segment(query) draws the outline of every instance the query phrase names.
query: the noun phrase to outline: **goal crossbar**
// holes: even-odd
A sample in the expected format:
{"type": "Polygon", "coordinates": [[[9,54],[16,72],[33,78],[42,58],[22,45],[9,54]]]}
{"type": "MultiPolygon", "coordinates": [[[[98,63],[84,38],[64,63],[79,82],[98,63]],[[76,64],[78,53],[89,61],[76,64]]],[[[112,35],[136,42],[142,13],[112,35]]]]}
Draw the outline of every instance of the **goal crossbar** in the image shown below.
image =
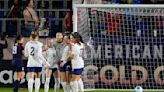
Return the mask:
{"type": "Polygon", "coordinates": [[[164,5],[160,4],[154,4],[156,5],[152,4],[140,4],[142,5],[136,4],[74,4],[73,7],[76,8],[164,8],[164,5]]]}
{"type": "Polygon", "coordinates": [[[73,15],[73,31],[76,32],[77,32],[77,24],[78,26],[77,21],[77,8],[148,8],[146,9],[150,8],[154,9],[153,8],[155,9],[158,8],[163,9],[164,7],[164,5],[159,4],[153,5],[155,4],[141,4],[143,5],[133,4],[134,5],[130,4],[73,4],[73,12],[74,10],[73,15]]]}

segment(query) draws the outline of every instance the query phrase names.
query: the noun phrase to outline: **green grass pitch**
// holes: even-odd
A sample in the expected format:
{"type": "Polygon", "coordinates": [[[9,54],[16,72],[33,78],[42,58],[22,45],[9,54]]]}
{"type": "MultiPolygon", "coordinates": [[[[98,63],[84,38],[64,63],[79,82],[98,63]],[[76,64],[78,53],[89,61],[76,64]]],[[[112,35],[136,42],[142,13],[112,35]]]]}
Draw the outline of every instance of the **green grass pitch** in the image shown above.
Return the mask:
{"type": "MultiPolygon", "coordinates": [[[[132,90],[127,90],[125,89],[126,90],[122,89],[118,90],[120,89],[114,90],[109,90],[111,89],[107,90],[103,90],[105,91],[101,90],[97,90],[89,91],[84,91],[87,92],[135,92],[132,90]]],[[[12,89],[13,88],[6,88],[0,87],[0,92],[13,92],[12,89]]],[[[155,90],[154,91],[152,90],[146,90],[143,92],[164,92],[164,90],[159,91],[155,90]]],[[[18,91],[21,92],[28,92],[27,88],[22,88],[18,91]]],[[[50,88],[49,92],[54,92],[53,89],[54,88],[50,88]]],[[[42,88],[41,87],[40,92],[44,92],[44,89],[42,88]]],[[[59,92],[63,92],[63,91],[61,88],[59,92]]],[[[35,92],[34,90],[33,92],[35,92]]]]}
{"type": "MultiPolygon", "coordinates": [[[[1,86],[0,91],[1,92],[13,92],[12,89],[13,88],[2,88],[1,86]]],[[[121,92],[119,91],[109,91],[105,90],[107,91],[93,90],[95,91],[84,91],[87,92],[121,92]]],[[[28,92],[27,88],[22,88],[18,91],[21,92],[28,92]]],[[[54,92],[53,89],[54,88],[50,88],[49,92],[54,92]]],[[[44,89],[42,88],[41,87],[40,92],[44,92],[44,89]]],[[[123,92],[134,92],[132,91],[120,91],[123,92]]],[[[59,92],[63,92],[63,90],[61,88],[59,92]]],[[[35,92],[34,90],[33,92],[35,92]]]]}

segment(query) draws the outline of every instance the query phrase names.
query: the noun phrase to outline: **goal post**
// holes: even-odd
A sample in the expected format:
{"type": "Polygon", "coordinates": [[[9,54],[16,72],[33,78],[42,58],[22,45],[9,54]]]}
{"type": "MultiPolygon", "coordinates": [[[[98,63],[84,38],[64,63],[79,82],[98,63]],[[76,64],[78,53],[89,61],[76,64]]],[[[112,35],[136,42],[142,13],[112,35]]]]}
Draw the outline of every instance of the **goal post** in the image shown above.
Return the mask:
{"type": "Polygon", "coordinates": [[[87,45],[86,48],[85,63],[85,67],[83,77],[84,85],[86,89],[126,89],[126,90],[136,88],[134,87],[140,85],[144,89],[159,91],[164,91],[164,41],[164,5],[140,5],[118,4],[73,4],[73,31],[81,34],[84,41],[87,45]]]}

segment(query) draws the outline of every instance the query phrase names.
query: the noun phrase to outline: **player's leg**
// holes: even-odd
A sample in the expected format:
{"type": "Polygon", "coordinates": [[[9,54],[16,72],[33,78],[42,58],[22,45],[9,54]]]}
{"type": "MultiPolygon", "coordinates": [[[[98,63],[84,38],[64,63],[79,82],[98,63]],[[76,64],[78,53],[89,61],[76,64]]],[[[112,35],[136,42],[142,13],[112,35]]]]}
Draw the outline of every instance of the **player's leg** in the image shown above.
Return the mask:
{"type": "Polygon", "coordinates": [[[49,85],[52,72],[52,69],[48,69],[47,67],[46,72],[46,80],[44,86],[44,92],[48,92],[49,88],[49,85]]]}
{"type": "Polygon", "coordinates": [[[71,66],[71,62],[67,62],[66,71],[66,80],[69,84],[71,80],[71,77],[72,73],[71,75],[72,70],[71,66]]]}
{"type": "Polygon", "coordinates": [[[66,70],[65,65],[62,67],[60,67],[60,74],[61,82],[64,92],[67,92],[67,88],[66,77],[66,71],[65,73],[66,70]]]}
{"type": "Polygon", "coordinates": [[[24,71],[23,67],[17,67],[16,72],[17,76],[15,82],[14,80],[13,89],[14,92],[18,92],[21,79],[25,78],[24,77],[24,71]]]}
{"type": "Polygon", "coordinates": [[[71,82],[70,83],[72,92],[78,92],[78,85],[77,78],[79,75],[72,74],[71,82]]]}
{"type": "Polygon", "coordinates": [[[81,78],[78,78],[77,83],[78,81],[78,87],[80,92],[84,92],[84,86],[83,82],[81,78]]]}
{"type": "Polygon", "coordinates": [[[55,82],[54,88],[54,92],[59,92],[60,86],[60,79],[61,81],[59,71],[57,68],[54,68],[53,71],[53,75],[55,82]]]}
{"type": "Polygon", "coordinates": [[[77,79],[79,92],[84,92],[84,85],[82,80],[81,77],[83,71],[83,67],[82,69],[78,69],[78,72],[76,72],[77,75],[81,75],[76,77],[78,78],[77,79]]]}
{"type": "Polygon", "coordinates": [[[41,75],[42,67],[35,67],[35,74],[36,72],[35,79],[35,92],[39,92],[41,83],[40,80],[41,75]]]}
{"type": "Polygon", "coordinates": [[[44,92],[48,92],[49,88],[50,79],[52,72],[52,70],[50,69],[46,69],[46,81],[44,87],[44,92]]]}
{"type": "Polygon", "coordinates": [[[71,66],[71,62],[68,62],[68,64],[66,68],[66,76],[67,88],[68,92],[71,92],[71,88],[70,83],[72,74],[71,73],[72,69],[71,66]]]}
{"type": "Polygon", "coordinates": [[[83,69],[73,69],[72,74],[71,82],[70,83],[72,92],[78,92],[78,89],[80,88],[80,91],[83,92],[83,89],[81,88],[80,87],[83,87],[83,83],[82,85],[80,80],[80,83],[79,81],[81,78],[81,76],[83,69]]]}
{"type": "Polygon", "coordinates": [[[33,91],[33,87],[34,79],[35,72],[34,71],[34,67],[27,67],[28,75],[29,73],[28,86],[28,91],[31,92],[33,91]]]}

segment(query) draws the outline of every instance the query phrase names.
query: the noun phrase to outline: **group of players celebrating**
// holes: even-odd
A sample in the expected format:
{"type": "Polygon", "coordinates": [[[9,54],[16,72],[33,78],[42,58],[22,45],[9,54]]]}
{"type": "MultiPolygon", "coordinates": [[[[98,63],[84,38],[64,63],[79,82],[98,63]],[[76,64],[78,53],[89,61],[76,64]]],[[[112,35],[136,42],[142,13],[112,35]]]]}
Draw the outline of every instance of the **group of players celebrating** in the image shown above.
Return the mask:
{"type": "Polygon", "coordinates": [[[24,39],[21,35],[17,36],[17,37],[13,46],[13,57],[12,64],[17,74],[17,78],[14,82],[13,90],[14,92],[18,92],[19,87],[21,79],[24,78],[25,73],[24,72],[24,67],[25,67],[22,59],[22,55],[28,58],[27,64],[28,80],[28,90],[29,92],[33,92],[33,83],[35,88],[35,92],[39,92],[41,83],[40,82],[41,72],[44,67],[45,67],[46,78],[44,86],[44,92],[48,92],[49,90],[49,86],[51,75],[53,74],[54,79],[55,83],[54,88],[54,92],[59,92],[60,84],[62,85],[64,92],[84,92],[83,83],[81,77],[82,71],[83,73],[84,63],[83,57],[84,51],[84,45],[80,35],[76,32],[69,34],[64,35],[60,32],[56,33],[56,40],[52,39],[52,38],[48,39],[47,44],[43,45],[44,44],[39,41],[38,42],[39,36],[37,32],[32,32],[30,38],[30,39],[25,45],[25,47],[23,47],[24,39]]]}

